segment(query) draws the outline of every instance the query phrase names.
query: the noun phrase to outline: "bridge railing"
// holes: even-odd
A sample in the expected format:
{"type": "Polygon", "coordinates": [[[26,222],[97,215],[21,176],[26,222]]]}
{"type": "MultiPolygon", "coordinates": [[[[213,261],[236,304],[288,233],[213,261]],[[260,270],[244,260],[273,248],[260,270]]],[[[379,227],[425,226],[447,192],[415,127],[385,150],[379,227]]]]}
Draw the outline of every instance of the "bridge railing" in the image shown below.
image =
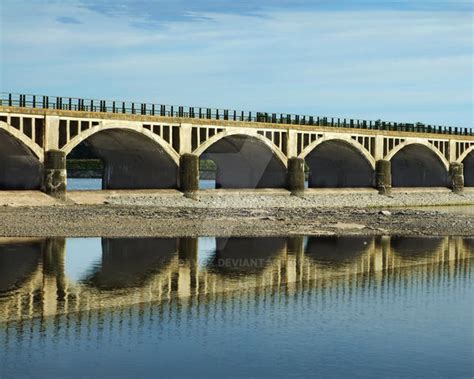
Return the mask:
{"type": "Polygon", "coordinates": [[[225,120],[251,122],[261,122],[277,124],[319,126],[339,128],[351,128],[377,130],[463,135],[474,136],[474,129],[448,126],[427,125],[420,123],[409,123],[391,122],[379,120],[366,120],[302,115],[279,113],[272,113],[201,107],[178,106],[148,103],[142,103],[125,101],[103,100],[23,94],[5,93],[1,92],[0,97],[0,105],[30,108],[51,109],[105,113],[128,114],[204,119],[217,120],[225,120]]]}

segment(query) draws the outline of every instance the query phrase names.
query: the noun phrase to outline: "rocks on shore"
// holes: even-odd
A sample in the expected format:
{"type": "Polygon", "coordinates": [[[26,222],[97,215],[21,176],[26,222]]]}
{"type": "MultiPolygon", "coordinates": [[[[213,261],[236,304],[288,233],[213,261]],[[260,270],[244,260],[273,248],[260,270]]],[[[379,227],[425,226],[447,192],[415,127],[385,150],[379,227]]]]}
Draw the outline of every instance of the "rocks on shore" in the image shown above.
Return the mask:
{"type": "Polygon", "coordinates": [[[107,203],[117,205],[175,207],[198,208],[306,208],[332,208],[346,207],[355,208],[372,208],[451,205],[474,204],[474,192],[468,192],[461,196],[448,192],[419,192],[395,193],[390,197],[380,195],[376,193],[359,193],[355,191],[351,193],[313,193],[309,192],[303,197],[292,196],[284,192],[269,194],[254,192],[234,192],[214,194],[210,191],[197,192],[194,200],[180,195],[170,196],[162,196],[158,193],[136,195],[132,194],[113,195],[107,198],[107,203]]]}

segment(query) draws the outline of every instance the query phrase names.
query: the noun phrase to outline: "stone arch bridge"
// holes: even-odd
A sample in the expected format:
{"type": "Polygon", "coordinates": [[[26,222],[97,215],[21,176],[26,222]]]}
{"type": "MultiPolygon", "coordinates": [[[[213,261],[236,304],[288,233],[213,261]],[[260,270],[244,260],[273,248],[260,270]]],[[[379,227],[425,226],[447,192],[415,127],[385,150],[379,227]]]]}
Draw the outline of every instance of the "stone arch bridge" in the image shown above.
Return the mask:
{"type": "Polygon", "coordinates": [[[51,194],[64,194],[66,175],[65,157],[79,145],[85,143],[91,147],[104,163],[103,189],[177,188],[187,192],[198,190],[199,158],[212,159],[216,164],[216,188],[287,188],[296,193],[304,190],[305,168],[309,169],[308,186],[317,188],[356,187],[377,187],[381,193],[389,192],[392,187],[448,187],[461,192],[464,186],[474,186],[474,132],[469,129],[389,122],[248,112],[203,108],[184,107],[40,96],[2,94],[0,102],[0,189],[42,189],[51,194]]]}

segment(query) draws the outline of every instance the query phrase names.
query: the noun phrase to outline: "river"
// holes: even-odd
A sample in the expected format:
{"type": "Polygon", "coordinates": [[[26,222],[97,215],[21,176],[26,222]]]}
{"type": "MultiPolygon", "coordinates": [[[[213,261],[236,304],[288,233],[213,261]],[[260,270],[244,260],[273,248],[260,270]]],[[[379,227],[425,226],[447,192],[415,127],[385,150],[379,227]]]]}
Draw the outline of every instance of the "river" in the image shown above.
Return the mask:
{"type": "MultiPolygon", "coordinates": [[[[67,190],[100,190],[102,186],[102,179],[94,178],[67,178],[67,190]]],[[[198,182],[201,189],[210,189],[215,188],[215,180],[208,180],[202,179],[198,182]]]]}
{"type": "MultiPolygon", "coordinates": [[[[102,187],[102,179],[94,178],[67,178],[67,190],[100,190],[102,187]]],[[[215,188],[215,180],[200,179],[199,184],[199,189],[211,189],[215,188]]],[[[307,189],[308,183],[306,180],[305,185],[307,189]]]]}
{"type": "Polygon", "coordinates": [[[469,377],[473,375],[473,328],[472,319],[474,239],[456,237],[428,238],[347,236],[335,237],[217,238],[0,238],[0,378],[21,377],[241,377],[245,376],[288,377],[469,377]]]}

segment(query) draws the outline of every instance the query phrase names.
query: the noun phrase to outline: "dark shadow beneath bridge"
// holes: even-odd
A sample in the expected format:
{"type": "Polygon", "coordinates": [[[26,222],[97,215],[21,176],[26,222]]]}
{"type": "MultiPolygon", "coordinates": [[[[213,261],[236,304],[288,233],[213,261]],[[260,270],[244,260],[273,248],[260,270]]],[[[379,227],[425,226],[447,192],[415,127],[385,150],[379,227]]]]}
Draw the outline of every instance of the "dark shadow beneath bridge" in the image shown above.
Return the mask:
{"type": "Polygon", "coordinates": [[[352,187],[374,187],[374,171],[372,167],[365,157],[353,146],[343,141],[331,140],[322,143],[318,146],[306,156],[306,161],[310,171],[308,185],[311,188],[329,188],[352,187]]]}
{"type": "Polygon", "coordinates": [[[305,251],[305,256],[312,259],[315,262],[328,267],[338,267],[353,264],[368,250],[368,243],[371,239],[365,236],[352,236],[346,237],[322,236],[320,237],[309,237],[308,240],[305,251]]]}
{"type": "Polygon", "coordinates": [[[208,268],[210,271],[224,275],[229,277],[259,274],[275,260],[278,256],[286,251],[286,238],[276,237],[242,238],[234,237],[232,238],[216,238],[216,250],[213,258],[208,268]]]}
{"type": "Polygon", "coordinates": [[[432,256],[438,252],[441,246],[443,239],[436,237],[431,238],[429,237],[398,237],[396,236],[391,238],[390,245],[395,254],[402,258],[409,260],[415,260],[419,258],[424,258],[432,256]]]}
{"type": "Polygon", "coordinates": [[[467,187],[474,187],[474,152],[472,152],[464,159],[463,163],[464,167],[464,185],[467,187]]]}
{"type": "Polygon", "coordinates": [[[0,130],[0,190],[36,190],[41,188],[43,177],[43,165],[28,147],[5,131],[0,130]]]}
{"type": "MultiPolygon", "coordinates": [[[[156,142],[135,132],[127,130],[112,129],[101,131],[92,135],[75,148],[90,150],[93,158],[98,157],[103,162],[102,189],[165,189],[178,187],[178,166],[164,149],[156,142]]],[[[74,157],[74,148],[70,153],[74,157]]]]}
{"type": "Polygon", "coordinates": [[[435,153],[425,146],[420,144],[413,144],[404,147],[391,158],[392,182],[392,187],[448,187],[448,173],[444,165],[439,157],[435,153]]]}
{"type": "Polygon", "coordinates": [[[4,243],[0,240],[0,294],[10,291],[19,287],[32,276],[39,266],[43,252],[44,245],[42,241],[31,241],[18,242],[12,241],[4,243]]]}
{"type": "Polygon", "coordinates": [[[99,288],[103,290],[110,290],[127,288],[140,287],[144,285],[148,279],[166,269],[177,254],[178,250],[178,242],[177,238],[102,238],[102,260],[101,264],[84,282],[91,286],[99,288]]]}
{"type": "Polygon", "coordinates": [[[233,135],[221,139],[209,147],[200,157],[206,160],[212,160],[216,166],[216,188],[286,188],[286,167],[271,149],[261,141],[253,137],[242,135],[233,135]]]}

